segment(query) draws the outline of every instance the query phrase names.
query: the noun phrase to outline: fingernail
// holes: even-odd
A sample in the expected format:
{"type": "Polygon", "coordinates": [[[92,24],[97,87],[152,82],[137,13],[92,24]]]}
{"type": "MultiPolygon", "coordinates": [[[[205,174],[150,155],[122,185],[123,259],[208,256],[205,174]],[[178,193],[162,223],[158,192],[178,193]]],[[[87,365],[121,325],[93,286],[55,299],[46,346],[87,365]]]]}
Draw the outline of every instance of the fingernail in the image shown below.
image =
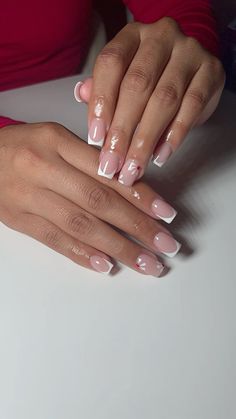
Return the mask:
{"type": "Polygon", "coordinates": [[[167,142],[166,142],[162,144],[158,150],[158,152],[156,156],[153,161],[153,163],[159,167],[162,167],[166,162],[172,153],[172,149],[169,143],[167,142]]]}
{"type": "Polygon", "coordinates": [[[136,265],[141,272],[146,275],[151,275],[156,277],[160,276],[164,269],[164,265],[160,262],[159,262],[157,258],[149,256],[150,255],[144,254],[140,254],[142,255],[139,255],[136,261],[136,265]]]}
{"type": "Polygon", "coordinates": [[[119,165],[119,161],[120,159],[118,154],[111,151],[106,151],[108,152],[103,152],[100,162],[98,170],[98,175],[111,179],[112,179],[116,172],[117,172],[119,165]]]}
{"type": "Polygon", "coordinates": [[[155,199],[152,204],[152,211],[154,214],[154,215],[158,217],[167,223],[170,224],[176,216],[177,215],[177,211],[162,199],[155,199]]]}
{"type": "Polygon", "coordinates": [[[181,244],[175,240],[172,236],[163,232],[159,232],[155,237],[154,240],[154,244],[159,252],[160,252],[169,257],[173,257],[177,254],[181,247],[181,244]]]}
{"type": "Polygon", "coordinates": [[[92,255],[94,256],[90,256],[90,263],[93,268],[98,272],[105,274],[109,274],[111,271],[114,265],[109,261],[97,255],[92,255]]]}
{"type": "Polygon", "coordinates": [[[94,118],[91,123],[90,126],[88,136],[88,144],[92,145],[101,146],[103,145],[105,137],[106,131],[105,123],[103,120],[103,119],[98,118],[94,118]]]}
{"type": "Polygon", "coordinates": [[[80,95],[80,89],[83,84],[83,83],[84,82],[81,81],[77,82],[74,88],[74,96],[77,102],[83,103],[83,101],[80,95]]]}
{"type": "Polygon", "coordinates": [[[138,178],[141,168],[139,164],[136,160],[130,159],[128,160],[127,160],[122,169],[119,176],[118,181],[122,184],[126,186],[132,186],[136,179],[138,178]]]}

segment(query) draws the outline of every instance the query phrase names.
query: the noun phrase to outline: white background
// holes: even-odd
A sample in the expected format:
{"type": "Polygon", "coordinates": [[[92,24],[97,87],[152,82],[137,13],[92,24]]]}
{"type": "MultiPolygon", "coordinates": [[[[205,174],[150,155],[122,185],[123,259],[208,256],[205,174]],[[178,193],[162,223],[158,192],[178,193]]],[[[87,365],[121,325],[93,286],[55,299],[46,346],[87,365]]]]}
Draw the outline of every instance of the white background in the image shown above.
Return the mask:
{"type": "MultiPolygon", "coordinates": [[[[236,97],[226,91],[219,109],[206,125],[194,131],[180,150],[162,170],[151,166],[147,177],[157,190],[180,211],[171,230],[184,241],[183,252],[169,263],[172,269],[165,278],[156,279],[143,276],[124,267],[117,275],[106,280],[100,275],[84,269],[29,238],[0,225],[0,419],[7,419],[182,419],[234,419],[236,415],[236,241],[235,215],[236,209],[236,97]]],[[[0,114],[27,121],[39,121],[54,120],[60,122],[77,134],[86,137],[86,107],[75,102],[73,98],[73,87],[78,78],[72,77],[0,93],[0,114]]]]}

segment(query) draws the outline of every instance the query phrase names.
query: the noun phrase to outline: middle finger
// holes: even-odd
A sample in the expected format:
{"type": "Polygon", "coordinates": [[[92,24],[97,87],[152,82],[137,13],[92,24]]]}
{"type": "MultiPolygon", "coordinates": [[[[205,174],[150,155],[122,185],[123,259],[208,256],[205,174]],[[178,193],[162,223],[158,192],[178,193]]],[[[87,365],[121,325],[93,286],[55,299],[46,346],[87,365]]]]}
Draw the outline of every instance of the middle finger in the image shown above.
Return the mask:
{"type": "Polygon", "coordinates": [[[65,162],[61,163],[53,174],[53,170],[48,174],[46,182],[44,186],[68,199],[98,218],[122,230],[144,244],[152,250],[170,257],[174,257],[180,248],[180,245],[168,231],[159,223],[128,202],[116,192],[98,182],[81,172],[73,168],[65,162]]]}

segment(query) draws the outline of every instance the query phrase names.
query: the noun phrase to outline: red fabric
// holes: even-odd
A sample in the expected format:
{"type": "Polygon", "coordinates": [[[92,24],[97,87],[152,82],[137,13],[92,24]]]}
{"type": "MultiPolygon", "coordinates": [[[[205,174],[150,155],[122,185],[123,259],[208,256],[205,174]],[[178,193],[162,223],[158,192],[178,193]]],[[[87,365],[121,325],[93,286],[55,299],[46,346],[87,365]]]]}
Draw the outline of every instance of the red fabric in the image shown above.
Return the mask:
{"type": "MultiPolygon", "coordinates": [[[[0,0],[0,91],[76,74],[78,73],[88,45],[89,33],[89,27],[92,5],[90,0],[40,0],[40,2],[29,0],[22,0],[18,2],[14,0],[0,0]]],[[[202,44],[214,54],[218,53],[218,45],[214,19],[210,10],[209,1],[205,0],[124,0],[136,19],[145,23],[150,23],[164,16],[173,17],[180,25],[185,34],[196,37],[202,44]]],[[[15,122],[9,118],[0,117],[0,127],[15,122]]]]}

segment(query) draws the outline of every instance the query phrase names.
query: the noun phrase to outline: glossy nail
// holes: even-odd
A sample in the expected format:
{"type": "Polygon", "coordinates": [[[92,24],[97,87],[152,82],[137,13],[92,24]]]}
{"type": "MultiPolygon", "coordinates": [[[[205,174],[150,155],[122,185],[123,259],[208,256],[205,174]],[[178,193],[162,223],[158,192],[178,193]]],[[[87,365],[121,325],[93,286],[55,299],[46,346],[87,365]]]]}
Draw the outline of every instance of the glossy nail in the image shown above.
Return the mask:
{"type": "Polygon", "coordinates": [[[92,255],[94,256],[90,256],[90,263],[93,269],[94,269],[98,272],[105,274],[109,274],[111,271],[114,265],[109,261],[97,255],[92,255]]]}
{"type": "Polygon", "coordinates": [[[107,151],[102,153],[100,162],[98,170],[98,175],[111,179],[112,179],[116,172],[118,171],[120,158],[118,154],[112,151],[107,151]]]}
{"type": "Polygon", "coordinates": [[[177,215],[177,211],[167,203],[163,200],[158,198],[159,199],[155,199],[152,204],[152,211],[154,214],[156,216],[164,221],[169,224],[171,223],[176,216],[177,215]]]}
{"type": "Polygon", "coordinates": [[[141,168],[139,164],[136,160],[130,159],[126,161],[120,173],[118,180],[120,183],[126,186],[132,186],[135,181],[138,178],[141,168]]]}
{"type": "Polygon", "coordinates": [[[163,232],[159,232],[155,237],[154,240],[154,244],[159,252],[160,252],[169,257],[173,257],[177,254],[181,247],[181,244],[174,239],[173,237],[168,234],[163,232]]]}
{"type": "Polygon", "coordinates": [[[171,155],[172,153],[172,149],[169,143],[167,142],[166,142],[162,144],[158,150],[157,153],[156,157],[153,159],[153,163],[159,167],[162,167],[166,162],[171,155]]]}
{"type": "Polygon", "coordinates": [[[160,262],[159,262],[157,258],[150,256],[146,254],[143,254],[139,255],[136,261],[136,265],[141,272],[146,275],[151,275],[156,277],[160,276],[164,269],[164,265],[160,262]]]}
{"type": "Polygon", "coordinates": [[[78,82],[77,82],[74,88],[74,96],[77,102],[83,103],[83,100],[81,99],[80,92],[81,86],[84,84],[82,83],[84,82],[80,81],[78,82]]]}
{"type": "Polygon", "coordinates": [[[99,118],[94,118],[91,123],[90,126],[88,136],[88,144],[92,145],[101,146],[103,145],[106,133],[106,129],[104,120],[99,118]]]}

